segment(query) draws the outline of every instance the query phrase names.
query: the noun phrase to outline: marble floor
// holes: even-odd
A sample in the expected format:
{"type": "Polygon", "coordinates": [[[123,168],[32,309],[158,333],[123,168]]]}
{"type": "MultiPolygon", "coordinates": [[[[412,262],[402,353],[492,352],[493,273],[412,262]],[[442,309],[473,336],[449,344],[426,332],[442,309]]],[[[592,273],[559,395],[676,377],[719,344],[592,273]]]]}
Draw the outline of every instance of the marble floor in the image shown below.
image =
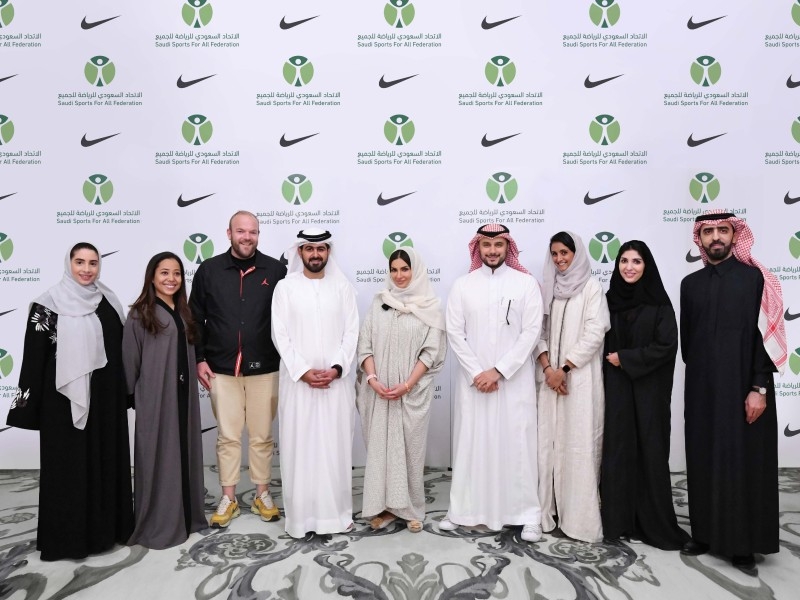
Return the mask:
{"type": "MultiPolygon", "coordinates": [[[[431,469],[425,475],[428,510],[424,531],[413,535],[400,523],[374,533],[356,512],[354,530],[347,534],[295,540],[284,534],[282,522],[264,523],[247,510],[254,493],[240,485],[241,516],[226,530],[207,530],[194,534],[182,546],[160,551],[120,546],[107,553],[79,561],[41,562],[35,547],[39,471],[0,471],[0,599],[174,599],[309,600],[332,597],[397,600],[472,599],[649,599],[795,599],[800,597],[800,469],[780,470],[780,553],[759,558],[759,578],[750,577],[733,568],[728,561],[709,555],[687,558],[676,552],[664,552],[640,543],[588,544],[547,533],[540,542],[531,544],[521,541],[518,528],[497,532],[474,528],[440,533],[435,524],[446,512],[450,478],[448,471],[431,469]]],[[[681,525],[688,524],[685,479],[681,473],[673,475],[674,501],[681,525]]],[[[219,493],[215,471],[206,468],[207,510],[212,511],[219,493]]],[[[363,469],[355,469],[353,478],[354,510],[359,511],[363,469]]],[[[281,505],[279,472],[271,487],[277,504],[281,505]]]]}

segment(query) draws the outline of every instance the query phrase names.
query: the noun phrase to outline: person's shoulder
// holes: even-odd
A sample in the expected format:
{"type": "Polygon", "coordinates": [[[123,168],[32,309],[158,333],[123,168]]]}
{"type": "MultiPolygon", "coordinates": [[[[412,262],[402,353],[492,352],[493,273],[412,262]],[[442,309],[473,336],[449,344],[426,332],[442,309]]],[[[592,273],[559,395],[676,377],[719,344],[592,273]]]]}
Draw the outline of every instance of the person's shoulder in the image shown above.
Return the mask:
{"type": "Polygon", "coordinates": [[[594,277],[589,277],[584,287],[584,293],[602,293],[602,285],[599,280],[594,277]]]}
{"type": "Polygon", "coordinates": [[[281,272],[285,275],[287,270],[286,265],[279,260],[271,256],[256,250],[256,267],[267,268],[281,272]]]}
{"type": "Polygon", "coordinates": [[[220,269],[225,267],[230,260],[228,252],[223,252],[223,253],[216,255],[205,260],[199,264],[195,276],[198,274],[211,269],[220,269]]]}

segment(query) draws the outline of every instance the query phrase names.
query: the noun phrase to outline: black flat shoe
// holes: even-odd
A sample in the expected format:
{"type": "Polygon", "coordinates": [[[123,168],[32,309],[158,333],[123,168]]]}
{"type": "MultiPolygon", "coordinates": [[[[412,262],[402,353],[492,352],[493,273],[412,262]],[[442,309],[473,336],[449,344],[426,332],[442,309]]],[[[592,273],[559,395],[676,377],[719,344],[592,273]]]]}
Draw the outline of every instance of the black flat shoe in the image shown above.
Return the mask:
{"type": "Polygon", "coordinates": [[[708,552],[709,548],[708,544],[702,543],[691,539],[685,543],[680,551],[681,554],[688,556],[696,556],[704,554],[708,552]]]}
{"type": "Polygon", "coordinates": [[[753,553],[748,555],[733,556],[731,560],[733,566],[737,568],[742,572],[749,576],[758,577],[758,571],[753,553]]]}

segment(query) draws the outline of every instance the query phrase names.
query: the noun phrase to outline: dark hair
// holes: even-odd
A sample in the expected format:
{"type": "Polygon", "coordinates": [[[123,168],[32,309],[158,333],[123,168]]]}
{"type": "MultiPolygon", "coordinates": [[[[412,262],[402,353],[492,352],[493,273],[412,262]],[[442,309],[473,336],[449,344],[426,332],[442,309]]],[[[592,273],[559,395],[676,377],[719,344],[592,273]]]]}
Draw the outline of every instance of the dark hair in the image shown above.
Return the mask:
{"type": "Polygon", "coordinates": [[[197,339],[197,329],[187,301],[186,287],[184,266],[181,260],[176,254],[166,251],[157,254],[151,258],[147,264],[142,291],[137,299],[131,306],[132,311],[136,311],[146,331],[154,335],[159,335],[157,334],[167,326],[158,321],[155,315],[156,300],[157,296],[152,282],[159,264],[164,260],[173,259],[179,264],[181,275],[181,285],[174,295],[175,308],[184,322],[188,342],[194,344],[197,339]]]}
{"type": "Polygon", "coordinates": [[[619,249],[617,255],[617,266],[623,253],[629,250],[637,252],[642,259],[646,268],[648,264],[648,257],[651,253],[646,249],[646,245],[640,240],[630,240],[630,241],[623,243],[619,249]]]}
{"type": "Polygon", "coordinates": [[[75,244],[70,251],[70,260],[74,257],[77,252],[82,249],[87,249],[93,251],[99,258],[100,254],[96,247],[90,243],[86,242],[80,242],[75,244]]]}
{"type": "Polygon", "coordinates": [[[550,238],[550,248],[555,243],[561,243],[568,248],[571,252],[576,253],[576,248],[575,243],[572,237],[566,231],[562,231],[557,233],[550,238]]]}
{"type": "Polygon", "coordinates": [[[401,249],[396,249],[389,257],[389,265],[391,269],[391,263],[398,258],[402,260],[411,268],[411,262],[409,254],[405,250],[401,249]]]}

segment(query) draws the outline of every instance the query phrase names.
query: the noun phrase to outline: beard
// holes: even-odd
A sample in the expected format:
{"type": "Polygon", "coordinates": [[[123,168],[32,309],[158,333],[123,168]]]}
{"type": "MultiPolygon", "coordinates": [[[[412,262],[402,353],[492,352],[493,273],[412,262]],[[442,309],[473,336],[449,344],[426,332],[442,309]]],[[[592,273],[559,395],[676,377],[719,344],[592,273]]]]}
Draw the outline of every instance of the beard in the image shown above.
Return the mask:
{"type": "Polygon", "coordinates": [[[305,269],[312,273],[319,273],[324,269],[327,264],[327,259],[324,260],[320,259],[312,259],[311,261],[307,261],[303,258],[303,264],[305,269]]]}
{"type": "Polygon", "coordinates": [[[715,261],[721,261],[725,259],[730,255],[732,248],[732,244],[725,245],[724,243],[719,242],[713,243],[708,247],[704,246],[704,249],[709,258],[715,261]]]}
{"type": "Polygon", "coordinates": [[[496,269],[503,265],[505,261],[506,257],[505,255],[501,256],[494,262],[495,259],[481,255],[481,260],[484,265],[492,269],[496,269]]]}

